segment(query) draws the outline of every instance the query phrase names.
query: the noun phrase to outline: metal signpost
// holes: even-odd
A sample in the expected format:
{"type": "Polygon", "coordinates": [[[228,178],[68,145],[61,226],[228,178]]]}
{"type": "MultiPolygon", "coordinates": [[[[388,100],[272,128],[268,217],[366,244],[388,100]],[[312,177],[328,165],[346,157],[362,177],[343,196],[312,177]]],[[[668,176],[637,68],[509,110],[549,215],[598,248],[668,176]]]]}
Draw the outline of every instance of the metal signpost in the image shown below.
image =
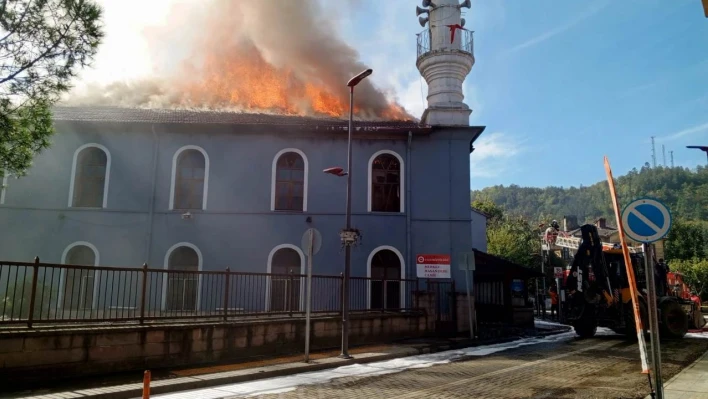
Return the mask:
{"type": "Polygon", "coordinates": [[[557,311],[557,316],[559,323],[562,319],[562,310],[563,306],[562,305],[564,301],[564,295],[562,295],[562,288],[561,288],[563,276],[563,267],[554,267],[554,276],[556,280],[556,284],[557,306],[558,306],[557,311]]]}
{"type": "Polygon", "coordinates": [[[306,295],[306,322],[305,345],[305,349],[304,362],[308,363],[309,359],[311,327],[310,319],[311,315],[312,291],[311,287],[312,283],[313,255],[319,252],[322,242],[321,234],[315,228],[310,228],[304,233],[302,238],[301,247],[307,254],[307,272],[306,295]]]}
{"type": "Polygon", "coordinates": [[[468,304],[468,313],[470,332],[470,338],[475,340],[475,335],[473,313],[473,305],[471,291],[471,286],[473,288],[473,275],[470,271],[474,272],[476,268],[475,257],[474,251],[460,254],[459,269],[465,271],[466,288],[468,304]],[[470,283],[470,274],[472,274],[472,283],[470,283]]]}
{"type": "Polygon", "coordinates": [[[561,267],[554,267],[554,277],[557,279],[562,279],[563,277],[563,268],[561,267]]]}
{"type": "Polygon", "coordinates": [[[654,371],[656,398],[664,399],[661,371],[661,361],[658,325],[656,290],[653,260],[649,251],[649,244],[657,241],[668,235],[672,222],[671,215],[668,208],[658,200],[650,198],[640,198],[627,205],[623,211],[621,216],[625,234],[632,240],[643,243],[646,280],[648,296],[647,300],[650,329],[652,357],[652,367],[654,371]]]}
{"type": "Polygon", "coordinates": [[[544,251],[550,251],[550,245],[547,243],[542,244],[541,255],[541,272],[545,276],[541,278],[542,284],[542,288],[538,286],[538,282],[536,288],[538,293],[540,290],[540,298],[538,298],[539,304],[539,314],[541,314],[541,308],[543,312],[541,317],[545,320],[546,312],[546,297],[547,293],[546,284],[546,276],[545,278],[546,270],[546,265],[545,263],[546,255],[544,251]]]}

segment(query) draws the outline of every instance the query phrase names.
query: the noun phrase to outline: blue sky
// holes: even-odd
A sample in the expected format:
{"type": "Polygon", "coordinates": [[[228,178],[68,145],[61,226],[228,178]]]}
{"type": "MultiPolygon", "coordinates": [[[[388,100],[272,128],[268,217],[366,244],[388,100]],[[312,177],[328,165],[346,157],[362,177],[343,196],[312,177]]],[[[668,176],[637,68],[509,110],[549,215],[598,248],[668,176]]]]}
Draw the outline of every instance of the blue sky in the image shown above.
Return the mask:
{"type": "MultiPolygon", "coordinates": [[[[466,10],[467,28],[475,31],[475,66],[465,82],[466,101],[473,109],[471,124],[488,126],[471,159],[472,189],[494,185],[555,186],[588,185],[604,179],[603,154],[609,157],[615,176],[651,161],[650,136],[656,136],[657,162],[662,163],[661,145],[665,145],[667,165],[673,149],[675,165],[694,168],[707,162],[704,152],[686,149],[685,145],[708,145],[708,23],[699,0],[603,0],[581,1],[537,0],[473,0],[472,10],[466,10]]],[[[342,34],[374,70],[373,77],[379,86],[395,88],[400,101],[417,116],[424,107],[425,84],[415,66],[415,33],[422,31],[415,15],[415,7],[420,2],[411,0],[350,0],[350,8],[339,11],[347,16],[339,25],[342,34]]]]}

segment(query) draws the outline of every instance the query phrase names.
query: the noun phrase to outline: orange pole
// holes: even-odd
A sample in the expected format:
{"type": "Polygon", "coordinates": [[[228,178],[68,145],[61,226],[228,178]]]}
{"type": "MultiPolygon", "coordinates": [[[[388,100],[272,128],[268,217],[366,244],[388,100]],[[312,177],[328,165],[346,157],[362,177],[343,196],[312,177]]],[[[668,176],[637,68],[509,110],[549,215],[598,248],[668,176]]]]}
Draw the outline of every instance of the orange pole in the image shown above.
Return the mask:
{"type": "Polygon", "coordinates": [[[150,395],[150,390],[151,372],[147,369],[144,373],[142,399],[149,399],[150,395]]]}
{"type": "Polygon", "coordinates": [[[621,216],[612,173],[608,158],[604,156],[604,164],[608,182],[610,194],[616,219],[621,244],[624,257],[625,266],[628,279],[631,296],[639,346],[642,365],[642,374],[649,374],[649,369],[647,360],[646,349],[640,312],[635,274],[633,269],[629,252],[624,233],[624,229],[621,216]]]}

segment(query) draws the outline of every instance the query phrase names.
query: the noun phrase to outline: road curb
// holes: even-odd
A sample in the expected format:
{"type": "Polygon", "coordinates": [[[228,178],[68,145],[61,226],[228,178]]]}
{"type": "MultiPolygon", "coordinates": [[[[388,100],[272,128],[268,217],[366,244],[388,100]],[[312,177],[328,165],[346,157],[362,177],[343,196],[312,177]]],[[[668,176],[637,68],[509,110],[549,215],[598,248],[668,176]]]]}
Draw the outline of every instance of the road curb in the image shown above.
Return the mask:
{"type": "MultiPolygon", "coordinates": [[[[156,381],[151,384],[150,395],[157,395],[237,383],[254,381],[308,372],[320,371],[355,364],[364,364],[418,355],[434,353],[471,347],[505,343],[529,337],[515,337],[478,341],[465,340],[443,345],[433,344],[422,345],[418,347],[402,348],[392,353],[376,355],[359,354],[357,358],[348,359],[330,358],[320,359],[316,363],[304,364],[290,363],[271,365],[250,369],[188,377],[181,377],[156,381]],[[218,376],[223,373],[223,377],[218,376]]],[[[38,394],[9,396],[15,398],[71,397],[85,399],[128,399],[142,396],[142,382],[123,385],[38,394]],[[72,396],[64,396],[70,392],[72,396]]],[[[568,332],[569,328],[537,333],[534,337],[543,337],[568,332]]]]}

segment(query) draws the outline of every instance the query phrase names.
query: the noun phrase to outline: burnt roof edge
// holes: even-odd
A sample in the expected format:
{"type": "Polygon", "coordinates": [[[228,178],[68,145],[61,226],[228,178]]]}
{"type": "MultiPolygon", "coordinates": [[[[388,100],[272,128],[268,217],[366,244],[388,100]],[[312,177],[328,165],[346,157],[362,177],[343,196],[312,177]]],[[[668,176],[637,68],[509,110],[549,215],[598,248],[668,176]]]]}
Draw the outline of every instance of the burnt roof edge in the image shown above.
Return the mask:
{"type": "MultiPolygon", "coordinates": [[[[98,130],[103,127],[123,128],[127,125],[138,126],[149,126],[162,127],[158,130],[168,131],[177,127],[181,130],[190,127],[198,126],[209,127],[225,134],[246,134],[261,133],[282,134],[286,133],[291,134],[299,133],[307,135],[316,135],[329,134],[339,136],[339,133],[348,132],[348,126],[323,123],[324,124],[297,124],[275,123],[217,123],[203,122],[129,121],[78,120],[58,119],[54,121],[55,127],[63,129],[78,127],[98,130]]],[[[414,126],[407,125],[359,126],[354,125],[353,138],[363,138],[382,137],[406,135],[410,132],[417,136],[424,136],[436,131],[454,130],[459,131],[473,131],[472,143],[478,138],[485,129],[485,126],[449,127],[442,127],[422,125],[414,126]]]]}

